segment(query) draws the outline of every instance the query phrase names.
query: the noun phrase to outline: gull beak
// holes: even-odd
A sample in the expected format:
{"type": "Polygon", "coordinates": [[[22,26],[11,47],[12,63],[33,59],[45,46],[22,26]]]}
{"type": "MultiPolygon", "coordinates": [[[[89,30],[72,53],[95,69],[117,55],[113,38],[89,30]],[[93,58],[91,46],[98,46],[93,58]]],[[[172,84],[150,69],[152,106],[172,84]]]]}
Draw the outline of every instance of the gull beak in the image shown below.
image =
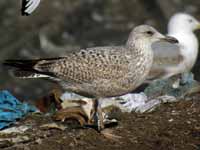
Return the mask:
{"type": "Polygon", "coordinates": [[[199,22],[196,27],[195,30],[199,30],[200,28],[200,22],[199,22]]]}
{"type": "Polygon", "coordinates": [[[170,36],[166,36],[162,38],[160,38],[161,41],[165,41],[173,44],[178,43],[180,42],[175,38],[170,36]]]}

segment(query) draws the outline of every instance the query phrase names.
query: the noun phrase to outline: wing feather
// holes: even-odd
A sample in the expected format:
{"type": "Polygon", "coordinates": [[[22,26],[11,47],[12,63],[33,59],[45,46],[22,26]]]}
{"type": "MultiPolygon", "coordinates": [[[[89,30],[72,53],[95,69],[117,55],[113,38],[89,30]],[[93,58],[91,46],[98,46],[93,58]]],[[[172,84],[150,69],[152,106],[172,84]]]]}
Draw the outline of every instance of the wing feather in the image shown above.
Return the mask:
{"type": "Polygon", "coordinates": [[[54,76],[64,80],[67,81],[82,83],[89,82],[93,82],[94,80],[105,79],[112,79],[121,78],[125,75],[124,74],[128,72],[128,65],[129,63],[127,57],[123,55],[123,56],[119,53],[122,53],[124,49],[123,47],[99,47],[90,49],[82,50],[78,52],[71,53],[64,57],[57,60],[53,62],[50,59],[50,63],[49,61],[41,61],[36,64],[34,68],[37,70],[51,73],[55,75],[54,76]],[[123,64],[125,65],[120,65],[123,64]]]}
{"type": "Polygon", "coordinates": [[[152,67],[148,78],[151,79],[159,78],[165,75],[167,67],[168,68],[175,67],[179,64],[182,63],[184,58],[182,54],[181,55],[180,45],[177,45],[165,42],[155,42],[157,43],[152,44],[152,48],[154,53],[154,59],[152,67]]]}

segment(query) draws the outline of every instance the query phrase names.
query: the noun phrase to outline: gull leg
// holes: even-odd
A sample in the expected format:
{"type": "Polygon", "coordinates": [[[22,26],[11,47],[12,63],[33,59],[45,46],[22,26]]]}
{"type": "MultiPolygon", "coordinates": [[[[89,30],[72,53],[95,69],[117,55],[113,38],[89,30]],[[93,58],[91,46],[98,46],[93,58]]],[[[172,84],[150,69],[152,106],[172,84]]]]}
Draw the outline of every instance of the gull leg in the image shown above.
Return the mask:
{"type": "Polygon", "coordinates": [[[99,102],[97,110],[98,118],[99,118],[98,121],[99,119],[98,124],[98,130],[100,130],[104,129],[103,116],[101,105],[99,102]]]}
{"type": "Polygon", "coordinates": [[[181,83],[184,84],[192,84],[192,83],[194,80],[194,75],[190,72],[186,73],[181,74],[181,83]]]}
{"type": "Polygon", "coordinates": [[[172,87],[174,89],[178,89],[180,87],[181,83],[181,74],[177,74],[179,75],[175,75],[171,77],[172,82],[173,80],[172,87]]]}
{"type": "Polygon", "coordinates": [[[200,91],[200,83],[194,79],[194,76],[192,72],[187,72],[189,73],[183,73],[181,77],[181,81],[182,85],[183,85],[188,88],[187,92],[183,95],[185,96],[192,95],[192,94],[199,93],[200,91]]]}
{"type": "Polygon", "coordinates": [[[100,104],[98,99],[95,99],[94,107],[95,113],[95,121],[97,125],[97,130],[100,131],[103,129],[104,129],[103,117],[102,113],[101,104],[100,104]]]}
{"type": "Polygon", "coordinates": [[[180,79],[177,79],[172,85],[173,88],[176,89],[180,87],[180,79]]]}
{"type": "Polygon", "coordinates": [[[200,83],[194,79],[194,76],[192,72],[190,72],[182,74],[181,83],[188,86],[189,87],[190,87],[188,94],[189,92],[189,94],[192,93],[190,94],[196,93],[200,91],[199,88],[200,90],[200,83]]]}

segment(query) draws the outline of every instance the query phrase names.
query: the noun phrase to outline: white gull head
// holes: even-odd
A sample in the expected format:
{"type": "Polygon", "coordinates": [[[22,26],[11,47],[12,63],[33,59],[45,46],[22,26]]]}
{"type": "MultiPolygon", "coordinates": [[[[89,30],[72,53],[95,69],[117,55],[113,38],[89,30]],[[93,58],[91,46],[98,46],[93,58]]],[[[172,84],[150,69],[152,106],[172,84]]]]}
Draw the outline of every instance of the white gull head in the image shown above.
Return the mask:
{"type": "Polygon", "coordinates": [[[169,22],[168,25],[168,34],[172,33],[181,32],[192,32],[200,28],[200,23],[197,19],[190,15],[185,13],[177,13],[171,17],[169,22]]]}
{"type": "Polygon", "coordinates": [[[179,43],[180,50],[185,60],[184,60],[183,64],[181,64],[180,68],[183,68],[181,69],[186,70],[182,72],[186,72],[191,70],[195,63],[198,55],[198,49],[199,47],[198,40],[195,34],[194,33],[195,30],[200,29],[200,22],[192,16],[188,14],[184,13],[178,13],[174,15],[173,15],[170,20],[168,26],[168,35],[171,36],[172,36],[178,39],[179,43]]]}

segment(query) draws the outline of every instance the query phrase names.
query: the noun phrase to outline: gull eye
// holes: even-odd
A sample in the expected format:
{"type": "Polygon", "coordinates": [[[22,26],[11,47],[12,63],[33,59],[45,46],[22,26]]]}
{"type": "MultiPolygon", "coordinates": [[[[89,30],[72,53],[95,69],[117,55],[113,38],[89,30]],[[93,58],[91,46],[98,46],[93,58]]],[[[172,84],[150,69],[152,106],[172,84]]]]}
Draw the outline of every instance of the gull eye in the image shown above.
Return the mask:
{"type": "Polygon", "coordinates": [[[154,33],[155,32],[149,31],[146,32],[147,34],[152,36],[154,33]]]}
{"type": "Polygon", "coordinates": [[[194,21],[191,19],[187,20],[191,23],[194,21]]]}

